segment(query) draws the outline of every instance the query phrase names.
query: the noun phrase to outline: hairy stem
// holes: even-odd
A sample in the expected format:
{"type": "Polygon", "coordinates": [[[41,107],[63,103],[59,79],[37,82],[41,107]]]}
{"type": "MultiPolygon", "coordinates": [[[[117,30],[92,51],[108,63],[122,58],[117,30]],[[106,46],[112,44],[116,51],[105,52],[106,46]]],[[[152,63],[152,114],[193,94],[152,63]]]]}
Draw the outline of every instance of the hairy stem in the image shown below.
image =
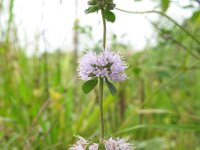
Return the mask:
{"type": "Polygon", "coordinates": [[[104,10],[102,9],[101,8],[101,12],[103,24],[103,47],[104,51],[106,47],[106,22],[104,14],[104,10]]]}
{"type": "Polygon", "coordinates": [[[99,84],[99,103],[100,113],[101,127],[101,137],[100,135],[101,139],[104,139],[104,122],[103,107],[103,78],[100,77],[99,80],[100,81],[99,84]]]}
{"type": "Polygon", "coordinates": [[[143,14],[152,13],[156,13],[166,18],[172,22],[184,32],[192,39],[194,40],[192,41],[194,41],[198,44],[200,45],[200,43],[199,39],[196,38],[193,34],[186,30],[183,26],[179,25],[176,21],[164,13],[160,11],[153,10],[147,11],[137,12],[129,11],[117,8],[114,9],[116,9],[123,12],[134,14],[143,14]]]}

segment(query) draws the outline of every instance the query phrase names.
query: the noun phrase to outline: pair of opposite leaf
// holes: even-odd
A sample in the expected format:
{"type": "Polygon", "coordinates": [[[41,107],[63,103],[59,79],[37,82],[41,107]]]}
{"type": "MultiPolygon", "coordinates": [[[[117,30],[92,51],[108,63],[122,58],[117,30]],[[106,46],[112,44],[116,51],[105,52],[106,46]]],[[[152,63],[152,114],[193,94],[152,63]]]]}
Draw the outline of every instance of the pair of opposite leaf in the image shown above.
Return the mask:
{"type": "MultiPolygon", "coordinates": [[[[83,92],[87,94],[88,93],[92,91],[96,86],[98,83],[98,78],[94,78],[92,79],[87,81],[83,84],[82,88],[83,92]]],[[[113,96],[117,93],[117,89],[116,88],[107,78],[103,78],[103,79],[105,82],[109,90],[113,96]]]]}

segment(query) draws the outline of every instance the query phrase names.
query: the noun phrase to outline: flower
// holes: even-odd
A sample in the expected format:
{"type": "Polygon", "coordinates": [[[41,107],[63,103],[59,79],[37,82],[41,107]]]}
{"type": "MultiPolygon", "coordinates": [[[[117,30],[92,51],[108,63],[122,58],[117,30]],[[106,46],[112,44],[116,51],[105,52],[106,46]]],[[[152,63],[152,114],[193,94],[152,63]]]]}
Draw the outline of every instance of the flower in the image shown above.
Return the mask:
{"type": "Polygon", "coordinates": [[[83,138],[79,136],[78,138],[80,139],[75,143],[75,144],[71,146],[69,150],[86,150],[86,148],[88,144],[87,140],[86,140],[83,138]]]}
{"type": "MultiPolygon", "coordinates": [[[[100,141],[101,144],[104,144],[105,148],[105,150],[134,150],[134,147],[130,144],[126,142],[128,140],[124,139],[119,139],[121,138],[113,139],[112,137],[107,140],[100,141]]],[[[99,144],[95,143],[89,142],[83,138],[79,136],[79,140],[73,145],[68,149],[71,150],[87,150],[85,149],[92,150],[98,150],[99,148],[99,144]]]]}
{"type": "Polygon", "coordinates": [[[93,144],[89,146],[89,150],[98,150],[99,145],[95,143],[93,143],[93,144]]]}
{"type": "Polygon", "coordinates": [[[118,138],[114,140],[113,138],[109,138],[106,142],[105,140],[105,149],[108,150],[133,150],[133,149],[129,143],[126,143],[127,140],[123,139],[120,139],[118,138]]]}
{"type": "Polygon", "coordinates": [[[125,69],[127,68],[126,64],[124,63],[120,55],[110,51],[106,50],[99,54],[99,55],[94,52],[89,51],[89,52],[84,55],[79,61],[78,71],[80,76],[82,80],[89,80],[92,78],[96,77],[100,77],[104,78],[105,77],[111,80],[116,81],[122,81],[126,79],[127,77],[125,73],[125,69]]]}

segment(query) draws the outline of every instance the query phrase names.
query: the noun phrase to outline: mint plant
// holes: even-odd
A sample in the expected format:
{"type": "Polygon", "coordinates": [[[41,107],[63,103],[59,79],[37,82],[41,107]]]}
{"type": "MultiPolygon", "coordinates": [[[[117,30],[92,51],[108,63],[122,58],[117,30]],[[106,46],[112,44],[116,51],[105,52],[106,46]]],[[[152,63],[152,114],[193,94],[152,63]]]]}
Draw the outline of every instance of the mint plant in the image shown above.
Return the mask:
{"type": "Polygon", "coordinates": [[[117,93],[117,89],[112,82],[123,81],[127,78],[125,71],[127,67],[120,55],[106,49],[106,21],[113,22],[115,21],[115,14],[111,11],[116,7],[112,0],[90,0],[88,3],[89,7],[85,11],[87,14],[101,11],[102,18],[103,24],[103,38],[102,51],[98,54],[92,51],[88,51],[83,57],[79,59],[78,73],[80,78],[85,81],[82,87],[83,92],[87,94],[93,90],[98,84],[99,86],[98,90],[99,94],[99,101],[100,119],[100,123],[101,129],[99,143],[92,143],[79,136],[79,140],[71,147],[71,150],[83,150],[87,149],[92,150],[104,149],[109,150],[130,150],[131,148],[130,144],[125,142],[127,140],[116,138],[118,139],[109,138],[106,142],[105,137],[104,115],[103,106],[103,100],[104,84],[106,84],[111,94],[114,95],[117,93]]]}

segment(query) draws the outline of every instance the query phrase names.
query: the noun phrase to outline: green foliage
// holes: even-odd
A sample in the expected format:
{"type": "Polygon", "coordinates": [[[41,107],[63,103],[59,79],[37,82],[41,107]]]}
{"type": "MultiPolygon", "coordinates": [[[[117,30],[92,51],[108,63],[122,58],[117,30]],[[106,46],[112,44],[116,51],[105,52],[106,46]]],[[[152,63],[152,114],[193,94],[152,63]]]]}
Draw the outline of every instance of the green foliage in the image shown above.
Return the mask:
{"type": "Polygon", "coordinates": [[[108,10],[107,10],[104,12],[105,18],[108,22],[113,22],[111,23],[115,22],[115,20],[116,18],[114,13],[108,10]]]}
{"type": "MultiPolygon", "coordinates": [[[[140,52],[133,52],[130,47],[126,47],[126,42],[122,47],[121,40],[124,37],[113,37],[112,46],[116,49],[123,53],[129,66],[127,70],[128,80],[123,83],[116,83],[116,89],[110,81],[106,81],[109,91],[105,90],[104,97],[105,124],[106,128],[106,139],[111,135],[117,137],[129,137],[129,141],[139,150],[195,150],[199,149],[200,141],[200,128],[199,124],[200,120],[200,78],[199,45],[190,38],[178,28],[171,25],[169,21],[163,19],[162,23],[156,21],[155,32],[160,32],[157,35],[157,45],[140,52]],[[119,97],[110,96],[116,92],[117,87],[119,97]]],[[[99,129],[99,109],[97,103],[98,96],[95,91],[86,96],[82,91],[81,88],[82,81],[75,77],[76,67],[71,63],[75,61],[71,52],[66,53],[58,52],[39,56],[35,55],[28,57],[25,54],[26,50],[19,47],[16,41],[12,41],[13,37],[8,41],[0,40],[0,145],[0,149],[10,150],[31,149],[56,149],[54,150],[66,149],[73,143],[75,139],[74,135],[80,135],[84,137],[98,137],[99,129]],[[45,77],[48,77],[48,84],[45,85],[45,77]],[[45,97],[48,89],[49,97],[45,97]],[[45,57],[49,60],[45,62],[45,57]],[[45,71],[48,67],[48,73],[45,71]]],[[[182,26],[199,39],[200,35],[199,16],[199,10],[194,10],[193,15],[184,21],[182,26]]],[[[94,89],[98,82],[96,79],[84,84],[86,93],[94,89]]],[[[83,27],[79,30],[81,34],[90,34],[91,30],[87,27],[83,27]]],[[[9,10],[10,17],[12,10],[9,10]]]]}
{"type": "Polygon", "coordinates": [[[88,81],[85,82],[82,87],[83,92],[87,94],[88,93],[92,91],[94,89],[98,82],[98,80],[99,79],[95,78],[93,79],[92,79],[88,81]]]}
{"type": "Polygon", "coordinates": [[[97,12],[100,10],[103,11],[103,14],[105,18],[108,22],[113,22],[111,23],[115,22],[115,18],[116,18],[114,13],[110,10],[113,10],[115,7],[115,5],[112,0],[106,0],[102,1],[96,0],[92,0],[88,1],[88,3],[89,6],[85,11],[86,14],[97,12]]]}
{"type": "Polygon", "coordinates": [[[113,96],[116,95],[117,91],[116,87],[106,78],[105,77],[105,82],[110,92],[113,96]]]}
{"type": "Polygon", "coordinates": [[[135,76],[139,76],[141,72],[141,68],[139,67],[134,67],[133,70],[133,74],[134,72],[135,76]]]}
{"type": "Polygon", "coordinates": [[[192,21],[194,22],[198,19],[200,18],[200,11],[198,10],[194,12],[191,18],[192,21]]]}
{"type": "Polygon", "coordinates": [[[104,1],[100,0],[89,0],[88,3],[89,6],[98,6],[99,9],[109,10],[113,10],[115,6],[114,2],[112,1],[114,0],[102,0],[104,1]]]}
{"type": "Polygon", "coordinates": [[[92,6],[87,9],[85,11],[86,14],[97,12],[99,10],[98,6],[92,6]]]}
{"type": "Polygon", "coordinates": [[[168,9],[170,4],[170,0],[161,0],[161,8],[163,12],[166,12],[168,9]]]}

